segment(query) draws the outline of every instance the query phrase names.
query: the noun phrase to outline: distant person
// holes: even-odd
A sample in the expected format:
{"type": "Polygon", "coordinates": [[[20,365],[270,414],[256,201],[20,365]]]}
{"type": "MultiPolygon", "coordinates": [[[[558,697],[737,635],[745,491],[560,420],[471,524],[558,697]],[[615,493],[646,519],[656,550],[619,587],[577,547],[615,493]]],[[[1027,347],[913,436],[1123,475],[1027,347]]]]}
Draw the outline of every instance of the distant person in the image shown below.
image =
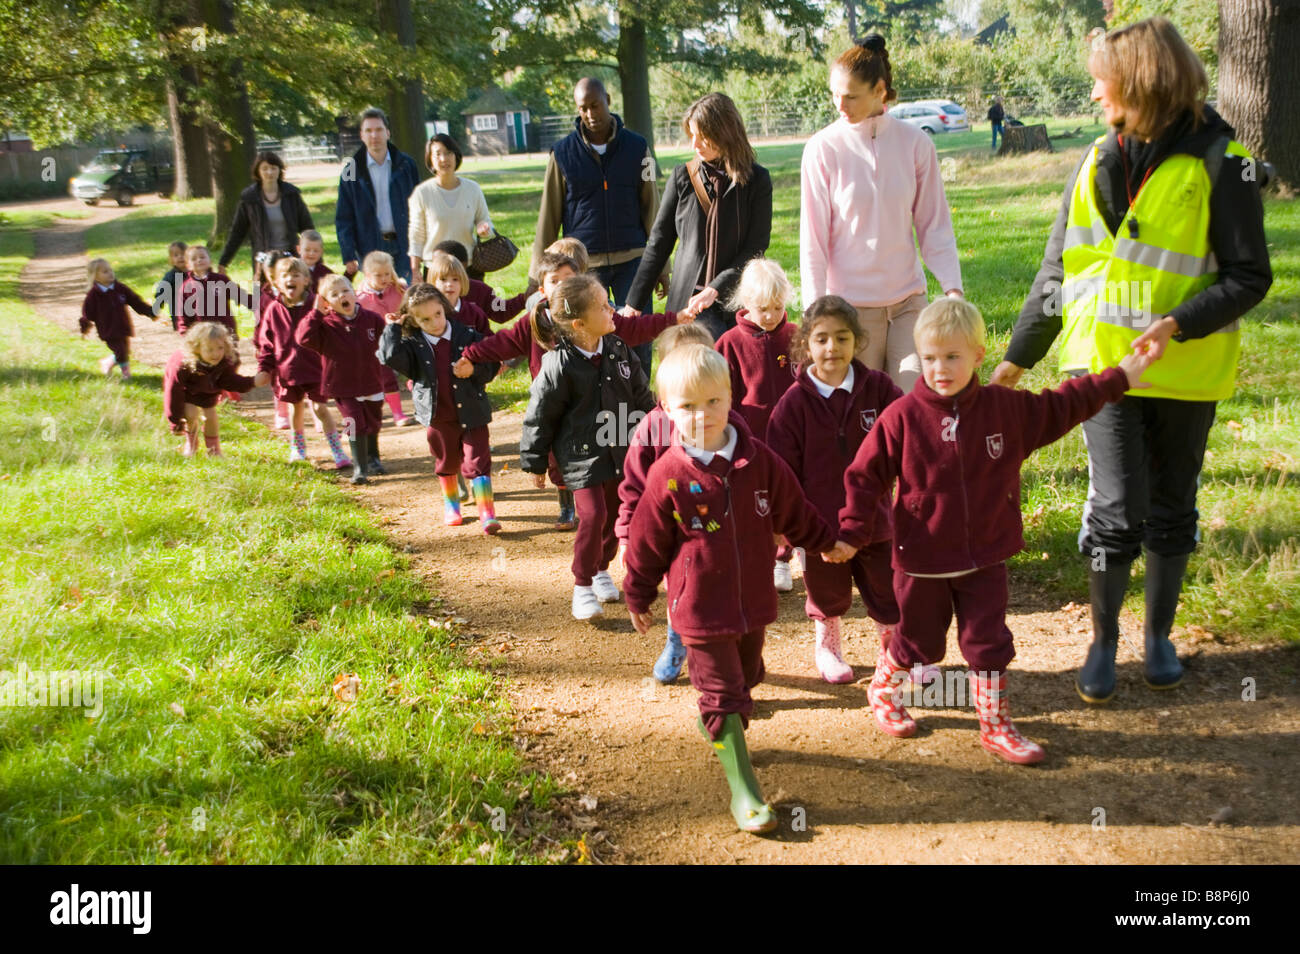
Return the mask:
{"type": "Polygon", "coordinates": [[[1001,97],[994,97],[992,104],[986,115],[991,124],[992,134],[992,150],[996,151],[998,147],[998,139],[1002,135],[1005,116],[1001,97]]]}
{"type": "Polygon", "coordinates": [[[272,285],[272,278],[265,265],[271,252],[291,253],[297,245],[301,233],[315,227],[306,203],[297,187],[285,180],[286,166],[282,158],[272,151],[258,152],[250,170],[252,183],[242,191],[225,245],[218,261],[218,272],[224,272],[247,237],[251,248],[252,268],[255,285],[272,285]]]}
{"type": "Polygon", "coordinates": [[[87,268],[89,286],[82,308],[79,323],[80,332],[84,338],[92,326],[112,353],[100,362],[100,369],[106,375],[110,375],[114,367],[119,367],[123,381],[131,379],[129,338],[134,337],[134,326],[128,308],[155,321],[157,316],[153,308],[128,286],[117,281],[114,270],[106,259],[96,258],[89,262],[87,268]]]}
{"type": "MultiPolygon", "coordinates": [[[[573,132],[552,146],[544,179],[540,212],[531,259],[530,274],[547,247],[561,234],[579,239],[589,254],[589,270],[609,292],[617,309],[625,305],[655,221],[659,203],[653,157],[645,138],[625,128],[620,117],[610,112],[610,96],[600,80],[589,76],[576,83],[574,98],[578,113],[573,132]]],[[[649,343],[633,349],[648,373],[651,350],[649,343]]],[[[667,272],[657,277],[660,297],[667,293],[667,272]]]]}
{"type": "Polygon", "coordinates": [[[628,295],[628,305],[640,311],[650,311],[651,288],[668,269],[669,257],[677,246],[666,310],[681,311],[694,299],[699,318],[716,340],[736,325],[735,311],[729,307],[745,263],[764,254],[770,241],[772,213],[772,184],[768,171],[757,163],[740,114],[733,101],[722,93],[710,93],[690,105],[681,123],[695,150],[694,159],[677,167],[669,178],[649,241],[628,295]]]}
{"type": "Polygon", "coordinates": [[[181,307],[181,292],[185,275],[185,256],[188,244],[180,240],[171,242],[168,247],[169,269],[154,287],[153,311],[155,318],[159,316],[164,305],[168,309],[173,330],[177,330],[181,307]]]}
{"type": "Polygon", "coordinates": [[[1096,81],[1091,94],[1111,128],[1088,147],[1067,186],[1039,270],[992,383],[1015,387],[1024,371],[1043,359],[1061,332],[1060,369],[1074,375],[1100,370],[1138,349],[1160,359],[1146,376],[1150,389],[1128,394],[1084,423],[1089,485],[1078,544],[1089,565],[1093,641],[1075,684],[1085,703],[1105,703],[1115,694],[1119,618],[1134,561],[1145,550],[1144,680],[1151,689],[1172,689],[1182,681],[1182,666],[1169,638],[1188,560],[1199,540],[1197,494],[1208,436],[1218,403],[1234,393],[1240,344],[1239,319],[1262,300],[1273,282],[1259,190],[1249,152],[1235,140],[1235,132],[1205,101],[1209,82],[1200,59],[1166,18],[1154,17],[1096,37],[1087,66],[1096,81]]]}
{"type": "Polygon", "coordinates": [[[361,114],[360,134],[363,144],[345,163],[340,177],[335,218],[336,233],[347,277],[351,278],[358,271],[362,259],[372,251],[385,251],[391,255],[399,275],[409,283],[412,279],[408,250],[409,220],[409,199],[421,179],[412,158],[390,145],[390,128],[387,115],[381,109],[370,107],[361,114]]]}
{"type": "Polygon", "coordinates": [[[830,88],[840,119],[813,136],[803,150],[800,235],[801,294],[805,304],[828,294],[841,296],[858,308],[866,343],[856,357],[869,368],[885,371],[906,394],[921,373],[912,334],[917,316],[927,303],[926,281],[917,250],[948,296],[962,296],[961,271],[948,202],[945,195],[934,145],[926,132],[886,114],[886,104],[897,99],[884,37],[873,33],[839,56],[831,69],[830,88]]]}

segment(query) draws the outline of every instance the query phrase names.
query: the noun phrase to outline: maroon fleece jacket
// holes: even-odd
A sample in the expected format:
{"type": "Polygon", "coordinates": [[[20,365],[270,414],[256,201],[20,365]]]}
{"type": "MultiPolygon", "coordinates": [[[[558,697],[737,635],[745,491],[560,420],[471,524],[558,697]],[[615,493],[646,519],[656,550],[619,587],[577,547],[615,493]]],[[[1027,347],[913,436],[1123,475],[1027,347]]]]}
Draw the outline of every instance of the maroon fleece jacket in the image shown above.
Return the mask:
{"type": "Polygon", "coordinates": [[[299,345],[321,354],[321,395],[330,398],[354,398],[383,393],[383,385],[377,351],[386,322],[381,316],[358,306],[352,319],[347,319],[332,310],[325,314],[314,308],[306,314],[297,327],[295,339],[299,345]]]}
{"type": "Polygon", "coordinates": [[[1032,451],[1053,442],[1110,402],[1121,400],[1129,386],[1124,370],[1112,368],[1100,374],[1077,377],[1040,394],[980,383],[977,377],[955,397],[942,397],[920,380],[911,392],[888,407],[868,434],[845,476],[846,503],[839,516],[841,540],[860,547],[877,539],[875,527],[881,499],[888,500],[896,479],[899,491],[893,507],[893,566],[907,573],[934,574],[983,568],[1006,560],[1024,547],[1020,505],[1020,466],[1032,451]]]}
{"type": "MultiPolygon", "coordinates": [[[[822,397],[807,372],[807,365],[800,366],[795,384],[779,400],[768,425],[767,445],[791,467],[808,498],[832,527],[839,524],[839,513],[845,502],[844,473],[855,458],[860,446],[887,406],[902,397],[902,392],[885,373],[869,369],[855,359],[852,363],[854,378],[851,393],[836,389],[829,399],[822,397]]],[[[889,539],[891,529],[887,498],[881,497],[870,543],[889,539]]]]}
{"type": "Polygon", "coordinates": [[[451,312],[447,317],[464,325],[478,332],[485,337],[492,334],[486,314],[475,304],[463,296],[457,303],[458,307],[451,312]]]}
{"type": "MultiPolygon", "coordinates": [[[[632,516],[643,493],[647,474],[652,466],[676,441],[676,426],[661,405],[656,404],[639,423],[632,436],[624,462],[624,475],[619,487],[620,507],[615,526],[615,534],[619,542],[626,543],[632,516]]],[[[748,432],[748,425],[735,410],[729,412],[728,422],[742,432],[748,432]]]]}
{"type": "Polygon", "coordinates": [[[309,292],[301,303],[291,306],[280,299],[275,300],[267,309],[258,327],[258,368],[273,375],[280,387],[315,387],[322,381],[322,359],[320,354],[305,347],[296,340],[295,333],[305,317],[314,309],[315,297],[309,292]]]}
{"type": "Polygon", "coordinates": [[[187,273],[181,292],[182,311],[178,319],[178,330],[183,336],[190,327],[204,321],[217,321],[238,335],[234,316],[236,307],[245,302],[244,292],[235,281],[212,270],[203,278],[199,278],[192,273],[187,273]]]}
{"type": "MultiPolygon", "coordinates": [[[[546,351],[534,340],[530,316],[525,315],[512,325],[487,336],[464,349],[463,355],[473,363],[504,362],[527,354],[531,378],[537,378],[546,351]]],[[[676,313],[668,312],[663,314],[645,314],[629,318],[616,314],[613,319],[616,333],[630,347],[653,341],[663,330],[678,323],[676,313]]],[[[650,369],[643,369],[648,377],[650,369]]]]}
{"type": "Polygon", "coordinates": [[[126,285],[118,280],[106,290],[101,290],[98,284],[92,285],[84,300],[79,321],[79,330],[85,335],[93,325],[99,338],[106,341],[134,336],[134,326],[128,308],[139,314],[154,318],[152,306],[126,285]]]}
{"type": "Polygon", "coordinates": [[[518,316],[524,309],[530,293],[526,291],[510,298],[499,297],[494,287],[476,279],[470,279],[470,292],[464,298],[479,307],[493,323],[502,324],[518,316]],[[494,307],[494,303],[500,300],[500,305],[494,307]]]}
{"type": "Polygon", "coordinates": [[[216,365],[207,365],[200,362],[191,368],[185,366],[186,357],[182,348],[178,349],[169,359],[164,371],[164,416],[173,432],[180,433],[184,431],[186,422],[184,408],[187,403],[196,403],[194,397],[209,396],[228,391],[244,393],[254,388],[254,378],[237,373],[237,367],[228,360],[216,365]]]}
{"type": "Polygon", "coordinates": [[[334,273],[332,269],[325,265],[323,261],[318,261],[315,265],[311,267],[311,292],[315,295],[320,281],[326,276],[334,273]]]}
{"type": "Polygon", "coordinates": [[[833,549],[837,535],[804,497],[792,472],[769,448],[744,431],[739,431],[733,462],[716,455],[707,467],[689,456],[677,443],[650,468],[644,491],[629,528],[624,589],[628,610],[644,614],[656,599],[659,582],[667,574],[668,607],[674,629],[687,637],[704,638],[746,633],[765,626],[777,619],[778,603],[772,573],[776,550],[775,534],[784,534],[792,545],[805,547],[809,555],[833,549]]]}
{"type": "Polygon", "coordinates": [[[746,310],[738,311],[736,325],[719,337],[715,347],[726,359],[731,370],[732,386],[732,407],[744,416],[754,436],[761,440],[765,439],[768,421],[779,399],[794,382],[795,368],[790,356],[791,346],[798,328],[786,318],[770,332],[765,331],[745,317],[746,310]]]}

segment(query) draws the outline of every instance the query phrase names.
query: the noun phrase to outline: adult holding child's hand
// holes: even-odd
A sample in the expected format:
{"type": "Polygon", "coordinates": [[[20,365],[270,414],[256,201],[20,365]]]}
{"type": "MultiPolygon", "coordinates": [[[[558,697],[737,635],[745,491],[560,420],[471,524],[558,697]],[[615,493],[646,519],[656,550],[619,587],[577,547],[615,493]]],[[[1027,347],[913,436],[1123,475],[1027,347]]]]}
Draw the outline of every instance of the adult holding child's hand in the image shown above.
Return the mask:
{"type": "Polygon", "coordinates": [[[1012,386],[1045,355],[1061,331],[1060,369],[1074,374],[1120,365],[1143,395],[1129,394],[1083,424],[1089,463],[1089,488],[1078,545],[1090,562],[1090,593],[1094,639],[1076,681],[1077,692],[1088,703],[1106,703],[1116,690],[1115,662],[1121,609],[1133,560],[1146,549],[1144,678],[1152,689],[1171,689],[1181,682],[1182,668],[1169,637],[1188,560],[1198,541],[1196,497],[1206,444],[1218,402],[1233,394],[1240,343],[1239,319],[1264,297],[1272,281],[1258,186],[1250,170],[1251,158],[1227,123],[1204,102],[1208,86],[1203,64],[1167,19],[1156,17],[1091,37],[1089,69],[1095,80],[1091,98],[1099,103],[1110,130],[1087,149],[1066,188],[1040,269],[992,383],[1012,386]]]}
{"type": "Polygon", "coordinates": [[[926,280],[917,255],[918,251],[946,294],[962,295],[961,272],[949,208],[942,182],[935,147],[926,133],[888,115],[885,107],[897,98],[884,37],[874,33],[856,43],[834,62],[829,83],[839,120],[812,136],[804,150],[801,173],[800,263],[803,307],[828,294],[841,296],[855,306],[868,336],[855,357],[869,368],[885,371],[906,394],[921,374],[911,331],[927,301],[926,280]]]}

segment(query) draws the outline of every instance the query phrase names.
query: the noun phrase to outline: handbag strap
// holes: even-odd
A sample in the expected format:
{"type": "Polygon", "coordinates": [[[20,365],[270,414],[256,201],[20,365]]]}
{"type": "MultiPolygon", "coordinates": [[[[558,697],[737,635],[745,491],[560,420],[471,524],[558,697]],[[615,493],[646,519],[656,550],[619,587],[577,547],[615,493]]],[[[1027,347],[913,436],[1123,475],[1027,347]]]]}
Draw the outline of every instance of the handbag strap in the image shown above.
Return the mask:
{"type": "Polygon", "coordinates": [[[700,161],[697,157],[686,164],[687,172],[697,198],[707,217],[712,205],[712,201],[706,193],[699,171],[700,161]]]}

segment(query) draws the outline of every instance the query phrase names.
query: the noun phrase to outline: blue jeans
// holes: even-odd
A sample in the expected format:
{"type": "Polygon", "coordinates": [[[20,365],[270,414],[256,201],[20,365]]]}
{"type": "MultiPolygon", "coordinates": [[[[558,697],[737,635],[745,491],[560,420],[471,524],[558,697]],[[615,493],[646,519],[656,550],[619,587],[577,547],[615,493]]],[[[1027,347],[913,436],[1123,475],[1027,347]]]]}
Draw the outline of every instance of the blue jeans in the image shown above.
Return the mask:
{"type": "Polygon", "coordinates": [[[998,122],[994,122],[992,125],[992,149],[996,150],[998,145],[998,140],[1003,128],[1002,123],[998,122]]]}
{"type": "MultiPolygon", "coordinates": [[[[642,259],[639,257],[628,262],[616,265],[598,266],[590,269],[606,289],[610,290],[616,310],[626,304],[627,296],[642,259]]],[[[652,355],[652,344],[646,343],[630,349],[636,354],[644,372],[649,378],[652,355]]]]}
{"type": "MultiPolygon", "coordinates": [[[[386,252],[392,256],[396,273],[410,285],[412,279],[412,275],[408,253],[400,238],[392,241],[385,240],[381,237],[378,250],[386,252]]],[[[364,260],[364,254],[360,257],[364,260]]]]}

